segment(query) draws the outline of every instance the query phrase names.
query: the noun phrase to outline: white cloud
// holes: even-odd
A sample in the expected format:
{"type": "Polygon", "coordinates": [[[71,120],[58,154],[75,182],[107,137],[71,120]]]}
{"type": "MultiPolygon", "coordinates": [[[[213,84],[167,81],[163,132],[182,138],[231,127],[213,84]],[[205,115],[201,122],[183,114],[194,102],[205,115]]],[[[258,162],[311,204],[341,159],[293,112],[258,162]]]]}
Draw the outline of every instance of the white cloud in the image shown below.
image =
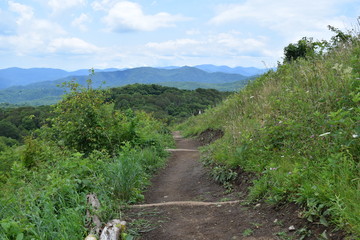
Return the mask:
{"type": "Polygon", "coordinates": [[[92,7],[95,11],[99,11],[101,10],[106,11],[110,9],[114,4],[115,6],[116,1],[114,0],[102,0],[100,1],[93,1],[91,5],[92,7]]]}
{"type": "Polygon", "coordinates": [[[330,35],[326,31],[327,25],[334,23],[341,28],[351,21],[337,13],[339,5],[353,0],[345,0],[340,2],[336,0],[303,0],[301,3],[299,2],[284,0],[269,1],[265,0],[246,0],[245,2],[238,4],[221,5],[217,7],[217,14],[209,22],[210,24],[217,25],[236,23],[243,25],[256,25],[276,32],[289,39],[300,38],[307,35],[298,36],[301,34],[311,34],[315,38],[326,38],[330,35]]]}
{"type": "Polygon", "coordinates": [[[238,33],[221,33],[209,37],[209,43],[214,44],[224,49],[228,49],[237,53],[242,52],[258,51],[260,48],[264,48],[266,46],[264,42],[266,40],[263,38],[256,39],[254,38],[244,38],[238,33]]]}
{"type": "Polygon", "coordinates": [[[77,27],[78,28],[82,31],[87,31],[88,29],[86,24],[91,22],[91,18],[86,14],[82,13],[81,15],[73,20],[71,24],[73,27],[77,27]]]}
{"type": "Polygon", "coordinates": [[[21,16],[17,19],[16,23],[19,25],[33,18],[34,13],[32,8],[26,5],[18,3],[11,1],[8,2],[9,5],[9,9],[14,12],[18,13],[21,16]]]}
{"type": "Polygon", "coordinates": [[[165,56],[169,56],[171,55],[180,57],[183,56],[215,56],[223,58],[225,56],[231,57],[243,55],[256,56],[264,55],[265,56],[269,56],[269,54],[274,54],[266,51],[267,45],[267,39],[263,37],[253,38],[247,38],[236,32],[229,32],[227,33],[211,34],[206,36],[202,36],[201,39],[193,39],[187,38],[168,41],[160,42],[151,42],[146,44],[147,49],[156,54],[161,54],[165,56]]]}
{"type": "Polygon", "coordinates": [[[86,4],[86,0],[50,0],[49,2],[48,0],[48,5],[52,8],[54,13],[60,12],[66,9],[78,6],[82,6],[86,4]]]}
{"type": "Polygon", "coordinates": [[[146,47],[162,51],[167,50],[171,50],[171,51],[179,49],[185,47],[187,47],[199,45],[203,42],[197,40],[191,39],[176,39],[178,40],[173,40],[162,42],[156,43],[158,42],[151,42],[146,44],[146,47]]]}
{"type": "Polygon", "coordinates": [[[48,46],[48,51],[51,53],[55,53],[68,54],[66,53],[75,54],[93,54],[100,51],[100,48],[96,47],[96,46],[78,38],[58,38],[51,41],[50,42],[48,46]]]}
{"type": "MultiPolygon", "coordinates": [[[[153,15],[145,15],[140,5],[136,3],[127,1],[120,1],[122,2],[115,3],[108,11],[107,15],[103,19],[109,29],[109,30],[117,32],[136,31],[153,31],[159,28],[168,27],[173,27],[175,22],[186,20],[186,18],[179,15],[172,15],[165,12],[161,12],[157,14],[153,15]]],[[[111,3],[108,1],[104,1],[101,3],[98,2],[92,6],[96,9],[105,9],[104,5],[111,3]]]]}
{"type": "Polygon", "coordinates": [[[197,29],[189,29],[191,30],[187,30],[186,33],[188,35],[197,35],[201,34],[201,31],[197,29]]]}
{"type": "MultiPolygon", "coordinates": [[[[89,54],[100,51],[101,49],[79,38],[69,37],[67,32],[63,28],[62,26],[57,23],[48,20],[36,18],[33,9],[29,6],[9,1],[9,9],[19,14],[19,16],[13,20],[17,23],[14,31],[8,35],[0,36],[0,44],[2,48],[19,56],[40,56],[48,54],[56,54],[61,53],[78,55],[89,54]]],[[[80,24],[79,27],[83,27],[84,22],[89,21],[85,14],[74,20],[74,22],[80,24]]]]}

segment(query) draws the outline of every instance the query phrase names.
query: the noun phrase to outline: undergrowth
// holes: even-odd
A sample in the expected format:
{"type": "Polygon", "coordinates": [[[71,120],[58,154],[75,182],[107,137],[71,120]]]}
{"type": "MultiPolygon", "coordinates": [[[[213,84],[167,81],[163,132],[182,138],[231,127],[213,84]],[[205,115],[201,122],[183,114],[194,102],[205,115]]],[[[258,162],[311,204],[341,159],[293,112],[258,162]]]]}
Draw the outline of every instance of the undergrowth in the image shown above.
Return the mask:
{"type": "Polygon", "coordinates": [[[72,85],[72,91],[60,104],[55,106],[55,116],[50,126],[45,126],[26,139],[23,146],[4,147],[0,155],[0,239],[8,240],[39,239],[84,239],[89,232],[89,221],[86,217],[86,212],[89,208],[86,196],[95,193],[99,199],[102,207],[96,213],[104,223],[115,218],[121,218],[120,205],[137,201],[143,198],[142,191],[147,184],[150,174],[163,165],[167,154],[163,149],[173,144],[172,137],[164,125],[143,112],[121,112],[113,110],[112,104],[105,101],[104,94],[90,87],[82,89],[77,85],[72,85]]]}
{"type": "Polygon", "coordinates": [[[254,200],[264,199],[274,203],[286,201],[296,202],[305,208],[303,215],[310,221],[317,221],[325,225],[332,223],[341,228],[346,230],[355,237],[360,237],[360,136],[360,41],[358,35],[353,34],[351,38],[330,47],[323,53],[314,54],[313,56],[279,64],[277,71],[270,71],[249,84],[245,89],[227,99],[220,105],[198,116],[192,118],[178,127],[187,135],[197,135],[209,128],[224,130],[225,136],[208,147],[212,160],[217,164],[231,168],[240,167],[246,171],[255,172],[258,176],[250,192],[249,199],[254,200]]]}

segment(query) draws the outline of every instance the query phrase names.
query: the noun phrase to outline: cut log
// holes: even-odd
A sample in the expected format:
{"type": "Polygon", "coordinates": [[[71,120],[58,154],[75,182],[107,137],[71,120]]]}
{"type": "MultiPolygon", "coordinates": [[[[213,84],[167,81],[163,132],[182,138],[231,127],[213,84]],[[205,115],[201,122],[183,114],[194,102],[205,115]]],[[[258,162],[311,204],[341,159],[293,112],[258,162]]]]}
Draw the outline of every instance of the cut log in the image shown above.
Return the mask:
{"type": "Polygon", "coordinates": [[[100,218],[94,213],[99,210],[100,206],[100,202],[97,197],[96,194],[89,194],[85,197],[87,197],[87,203],[90,207],[91,208],[86,211],[86,215],[87,221],[88,221],[87,226],[90,231],[90,233],[95,235],[98,236],[100,235],[102,225],[101,222],[100,218]]]}

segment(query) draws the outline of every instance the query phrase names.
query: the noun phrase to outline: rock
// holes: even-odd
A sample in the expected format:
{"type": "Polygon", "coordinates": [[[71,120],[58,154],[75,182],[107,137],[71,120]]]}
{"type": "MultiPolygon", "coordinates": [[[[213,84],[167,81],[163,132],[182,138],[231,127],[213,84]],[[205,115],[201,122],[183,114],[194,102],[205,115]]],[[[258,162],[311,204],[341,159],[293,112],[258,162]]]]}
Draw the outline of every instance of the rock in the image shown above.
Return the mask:
{"type": "Polygon", "coordinates": [[[289,230],[290,231],[295,231],[296,229],[294,225],[292,225],[288,228],[289,230]]]}
{"type": "Polygon", "coordinates": [[[118,219],[114,219],[107,223],[102,231],[100,238],[100,240],[120,240],[121,232],[125,231],[126,223],[125,221],[121,221],[118,219]]]}
{"type": "Polygon", "coordinates": [[[88,235],[85,239],[86,240],[97,240],[96,236],[92,234],[88,235]]]}

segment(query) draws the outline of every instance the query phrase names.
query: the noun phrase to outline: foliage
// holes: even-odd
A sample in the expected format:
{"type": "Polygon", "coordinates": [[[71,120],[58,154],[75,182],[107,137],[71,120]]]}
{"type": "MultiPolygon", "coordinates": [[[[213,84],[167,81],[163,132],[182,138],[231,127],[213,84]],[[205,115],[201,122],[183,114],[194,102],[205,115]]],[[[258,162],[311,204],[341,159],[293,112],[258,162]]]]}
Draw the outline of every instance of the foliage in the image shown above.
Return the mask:
{"type": "Polygon", "coordinates": [[[195,90],[199,88],[206,89],[213,89],[226,92],[227,91],[232,92],[237,91],[241,89],[246,86],[247,83],[256,78],[257,77],[251,76],[245,80],[241,80],[228,83],[213,83],[193,82],[173,82],[175,81],[168,82],[164,82],[158,83],[158,85],[170,87],[173,87],[181,89],[190,90],[195,90]]]}
{"type": "Polygon", "coordinates": [[[0,124],[0,135],[5,137],[10,138],[17,140],[20,140],[20,132],[12,123],[5,121],[1,121],[0,124]]]}
{"type": "Polygon", "coordinates": [[[110,89],[111,99],[114,103],[116,109],[125,110],[129,108],[136,110],[143,110],[149,113],[152,113],[155,118],[161,119],[168,123],[183,120],[190,116],[198,114],[199,112],[203,112],[209,107],[214,106],[227,96],[229,96],[230,92],[221,92],[211,89],[182,90],[170,87],[166,87],[155,85],[134,84],[119,88],[114,88],[110,89]]]}
{"type": "Polygon", "coordinates": [[[105,103],[105,93],[99,90],[93,89],[91,85],[91,80],[89,80],[87,87],[82,87],[77,83],[73,82],[67,83],[64,85],[70,88],[70,92],[60,103],[56,105],[54,112],[57,116],[52,120],[53,132],[54,138],[59,139],[59,143],[83,153],[88,153],[94,150],[100,150],[105,149],[108,151],[114,151],[113,147],[119,147],[113,145],[112,139],[109,135],[110,130],[108,126],[113,127],[114,123],[109,121],[114,121],[112,110],[108,103],[105,103]]]}
{"type": "Polygon", "coordinates": [[[286,47],[284,49],[284,53],[285,57],[284,61],[287,62],[294,61],[298,59],[299,58],[305,58],[310,57],[315,55],[318,48],[320,48],[321,52],[323,51],[324,46],[325,42],[314,42],[312,38],[308,39],[309,38],[304,37],[296,43],[295,44],[291,43],[286,47]]]}
{"type": "Polygon", "coordinates": [[[199,116],[193,117],[178,127],[188,135],[196,135],[209,128],[222,129],[225,133],[224,137],[210,145],[210,155],[213,162],[233,168],[240,167],[246,171],[255,172],[257,176],[249,196],[252,200],[263,199],[272,202],[292,201],[304,206],[303,216],[312,221],[318,221],[324,225],[332,223],[348,231],[357,239],[360,235],[360,209],[359,204],[360,198],[359,185],[360,174],[359,170],[360,100],[360,37],[354,33],[350,38],[345,38],[340,43],[332,40],[324,52],[315,52],[315,54],[279,65],[276,72],[270,71],[249,84],[246,88],[230,97],[218,106],[199,116]]]}
{"type": "Polygon", "coordinates": [[[0,136],[2,136],[16,140],[18,142],[22,142],[24,136],[28,136],[33,131],[48,123],[46,119],[51,116],[50,110],[50,106],[42,106],[36,107],[20,106],[22,107],[8,106],[9,107],[4,106],[4,107],[0,109],[0,136]]]}
{"type": "Polygon", "coordinates": [[[131,111],[121,112],[113,109],[113,104],[106,101],[105,92],[92,89],[90,85],[86,88],[82,88],[69,82],[70,91],[64,100],[56,106],[49,125],[45,125],[26,138],[24,145],[18,146],[6,137],[1,139],[5,146],[0,156],[0,207],[0,239],[82,239],[88,234],[86,214],[88,207],[86,201],[86,195],[90,193],[96,193],[102,206],[98,213],[99,217],[104,221],[114,218],[120,218],[119,203],[133,202],[142,198],[141,192],[147,183],[151,173],[163,165],[167,155],[163,149],[172,145],[172,138],[164,125],[143,112],[135,112],[131,111]]]}
{"type": "Polygon", "coordinates": [[[15,145],[18,144],[18,141],[14,140],[16,139],[9,138],[2,136],[0,136],[0,152],[4,151],[7,147],[10,147],[15,145]]]}

